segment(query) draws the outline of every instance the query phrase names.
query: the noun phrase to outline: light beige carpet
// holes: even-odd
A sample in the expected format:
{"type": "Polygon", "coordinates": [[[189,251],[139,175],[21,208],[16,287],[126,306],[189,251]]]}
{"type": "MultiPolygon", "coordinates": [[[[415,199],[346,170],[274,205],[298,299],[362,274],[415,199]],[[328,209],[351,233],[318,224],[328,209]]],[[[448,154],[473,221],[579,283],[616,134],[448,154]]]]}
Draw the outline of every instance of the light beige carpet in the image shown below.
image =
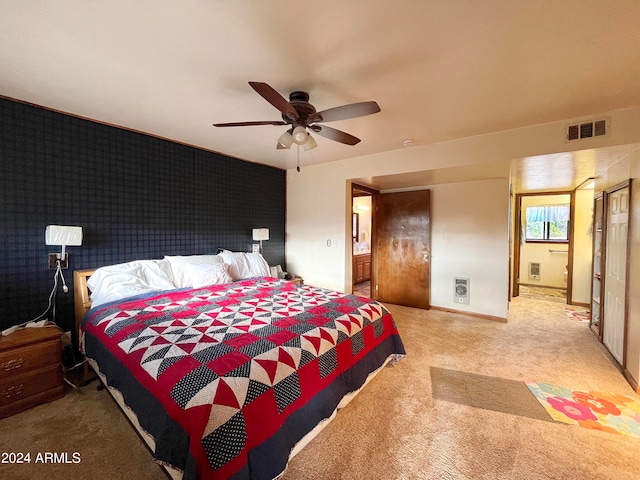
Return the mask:
{"type": "Polygon", "coordinates": [[[566,289],[555,288],[526,285],[520,285],[519,290],[520,296],[536,299],[554,301],[566,303],[567,299],[566,289]]]}
{"type": "MultiPolygon", "coordinates": [[[[327,479],[541,479],[640,479],[640,440],[541,419],[518,388],[522,381],[548,382],[573,388],[634,395],[632,389],[613,365],[585,323],[568,322],[561,303],[518,298],[512,302],[509,322],[505,324],[448,313],[391,306],[409,355],[394,366],[386,368],[290,463],[284,480],[327,479]]],[[[0,452],[80,452],[81,463],[73,465],[0,465],[0,479],[162,479],[166,478],[105,391],[98,392],[92,384],[84,389],[84,394],[71,391],[62,399],[0,421],[0,452]]]]}

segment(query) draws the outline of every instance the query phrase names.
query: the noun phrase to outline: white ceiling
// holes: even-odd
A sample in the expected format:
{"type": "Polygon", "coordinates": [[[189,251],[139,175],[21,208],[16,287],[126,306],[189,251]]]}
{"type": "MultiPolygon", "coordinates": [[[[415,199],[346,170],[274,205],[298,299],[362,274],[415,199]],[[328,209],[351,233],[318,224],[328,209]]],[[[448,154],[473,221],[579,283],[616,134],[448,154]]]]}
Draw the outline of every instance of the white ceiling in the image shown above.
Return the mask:
{"type": "Polygon", "coordinates": [[[335,0],[312,2],[281,0],[88,0],[82,1],[0,0],[0,95],[10,97],[281,168],[295,167],[295,150],[275,150],[277,139],[286,128],[273,126],[214,128],[211,123],[259,120],[281,120],[279,112],[249,87],[248,81],[267,82],[286,98],[292,90],[308,91],[317,111],[354,102],[376,100],[382,109],[378,114],[329,124],[363,139],[357,146],[348,146],[317,136],[318,149],[303,153],[305,164],[321,163],[402,148],[402,140],[411,138],[419,145],[598,113],[639,104],[640,75],[640,0],[441,1],[335,0]]]}

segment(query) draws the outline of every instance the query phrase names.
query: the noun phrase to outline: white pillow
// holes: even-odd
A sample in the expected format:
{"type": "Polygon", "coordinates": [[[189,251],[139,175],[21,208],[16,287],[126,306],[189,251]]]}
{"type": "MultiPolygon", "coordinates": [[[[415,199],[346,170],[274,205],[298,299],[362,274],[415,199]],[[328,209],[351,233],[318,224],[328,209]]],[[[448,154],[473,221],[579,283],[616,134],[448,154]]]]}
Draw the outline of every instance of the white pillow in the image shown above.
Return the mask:
{"type": "Polygon", "coordinates": [[[198,288],[211,285],[223,284],[232,282],[232,279],[229,275],[226,264],[222,263],[204,263],[202,264],[187,264],[185,268],[190,275],[193,288],[198,288]]]}
{"type": "Polygon", "coordinates": [[[193,255],[191,256],[167,256],[163,257],[170,263],[174,283],[177,288],[189,288],[193,287],[191,275],[187,268],[190,265],[212,264],[221,263],[223,260],[217,255],[193,255]]]}
{"type": "Polygon", "coordinates": [[[223,251],[219,255],[228,266],[229,274],[234,281],[259,276],[269,276],[270,272],[268,264],[260,253],[255,253],[233,252],[223,251]]]}
{"type": "Polygon", "coordinates": [[[139,260],[135,261],[98,268],[87,281],[87,285],[91,293],[91,298],[93,306],[130,297],[144,293],[175,289],[169,263],[165,260],[139,260]]]}
{"type": "Polygon", "coordinates": [[[260,253],[246,253],[245,255],[250,268],[250,276],[270,276],[270,268],[267,262],[264,258],[260,253]]]}

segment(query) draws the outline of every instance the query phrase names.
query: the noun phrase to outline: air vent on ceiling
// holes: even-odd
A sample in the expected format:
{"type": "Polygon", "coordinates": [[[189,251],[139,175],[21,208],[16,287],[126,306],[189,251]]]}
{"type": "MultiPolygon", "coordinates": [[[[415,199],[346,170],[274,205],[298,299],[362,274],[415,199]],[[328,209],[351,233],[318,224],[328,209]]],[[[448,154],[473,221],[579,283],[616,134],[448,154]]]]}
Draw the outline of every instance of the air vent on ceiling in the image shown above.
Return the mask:
{"type": "Polygon", "coordinates": [[[604,119],[581,123],[567,126],[566,139],[570,141],[607,135],[607,120],[604,119]]]}

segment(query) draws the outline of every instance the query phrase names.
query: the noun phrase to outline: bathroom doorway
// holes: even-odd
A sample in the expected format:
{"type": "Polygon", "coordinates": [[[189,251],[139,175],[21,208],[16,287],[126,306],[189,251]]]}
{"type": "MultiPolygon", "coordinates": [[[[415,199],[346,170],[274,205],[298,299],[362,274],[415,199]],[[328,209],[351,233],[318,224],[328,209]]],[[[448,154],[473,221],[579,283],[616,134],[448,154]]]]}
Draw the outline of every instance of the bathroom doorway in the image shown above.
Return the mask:
{"type": "Polygon", "coordinates": [[[373,191],[365,187],[359,186],[354,184],[352,190],[352,290],[355,295],[367,297],[372,297],[371,285],[372,283],[372,252],[373,214],[373,191]]]}

